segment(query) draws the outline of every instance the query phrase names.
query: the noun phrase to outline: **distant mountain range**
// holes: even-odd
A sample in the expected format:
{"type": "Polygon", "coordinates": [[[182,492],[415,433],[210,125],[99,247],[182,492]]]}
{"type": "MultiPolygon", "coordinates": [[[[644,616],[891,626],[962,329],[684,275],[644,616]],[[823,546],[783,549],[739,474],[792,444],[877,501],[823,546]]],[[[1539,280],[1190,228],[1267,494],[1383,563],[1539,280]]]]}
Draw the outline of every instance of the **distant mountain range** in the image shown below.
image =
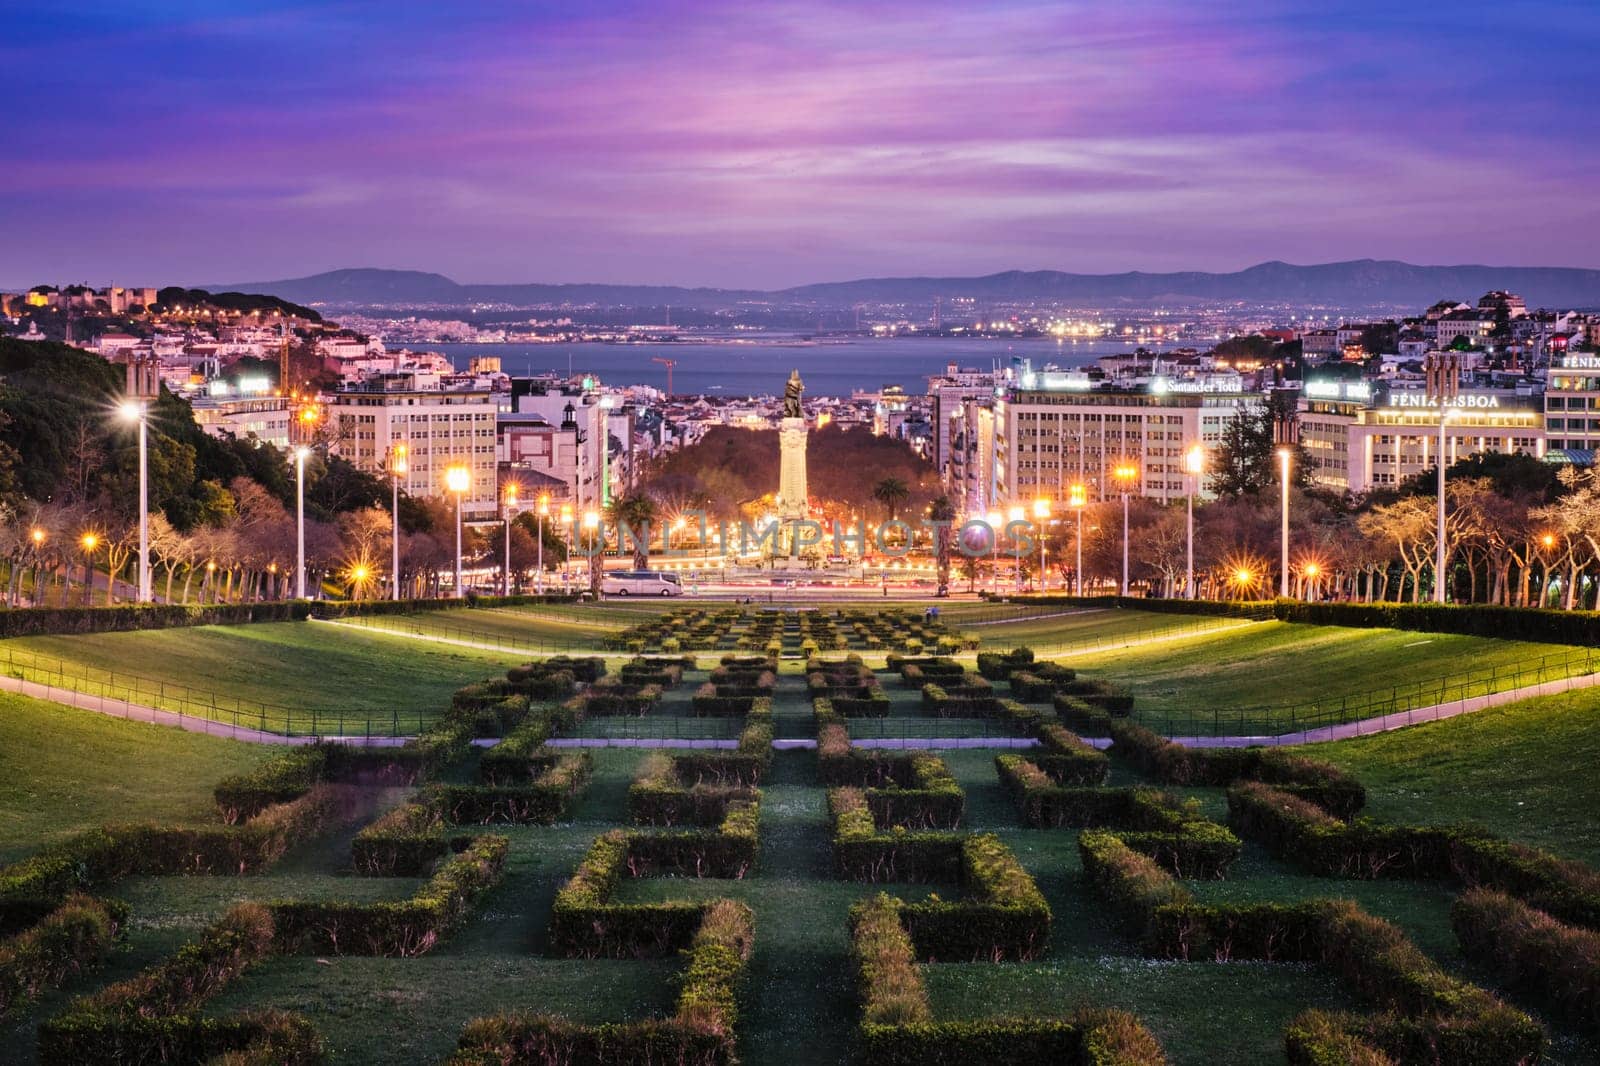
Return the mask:
{"type": "Polygon", "coordinates": [[[815,284],[773,291],[602,284],[460,284],[438,273],[368,268],[343,269],[301,278],[206,287],[214,291],[265,293],[295,302],[344,306],[466,306],[470,304],[644,306],[722,308],[750,302],[845,307],[858,303],[929,305],[936,299],[971,298],[982,304],[1036,300],[1091,306],[1245,302],[1358,307],[1384,305],[1421,308],[1445,297],[1470,302],[1489,290],[1504,289],[1523,295],[1529,306],[1567,309],[1600,307],[1600,270],[1572,268],[1464,266],[1420,266],[1397,261],[1358,260],[1302,266],[1273,261],[1231,273],[1182,272],[1091,275],[1049,271],[1010,271],[978,277],[879,278],[815,284]]]}

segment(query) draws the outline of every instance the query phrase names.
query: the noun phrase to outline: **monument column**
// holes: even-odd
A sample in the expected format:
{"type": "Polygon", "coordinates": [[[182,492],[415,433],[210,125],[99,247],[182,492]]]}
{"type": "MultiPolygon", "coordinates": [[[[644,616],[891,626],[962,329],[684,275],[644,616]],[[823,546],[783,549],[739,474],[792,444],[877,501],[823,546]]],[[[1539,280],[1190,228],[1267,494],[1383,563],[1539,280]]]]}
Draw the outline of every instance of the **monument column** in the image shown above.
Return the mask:
{"type": "Polygon", "coordinates": [[[783,418],[779,428],[780,452],[780,476],[776,502],[777,515],[780,525],[780,541],[788,555],[793,558],[795,551],[795,522],[808,517],[808,496],[806,458],[808,427],[804,417],[801,401],[804,386],[796,368],[786,383],[783,418]]]}

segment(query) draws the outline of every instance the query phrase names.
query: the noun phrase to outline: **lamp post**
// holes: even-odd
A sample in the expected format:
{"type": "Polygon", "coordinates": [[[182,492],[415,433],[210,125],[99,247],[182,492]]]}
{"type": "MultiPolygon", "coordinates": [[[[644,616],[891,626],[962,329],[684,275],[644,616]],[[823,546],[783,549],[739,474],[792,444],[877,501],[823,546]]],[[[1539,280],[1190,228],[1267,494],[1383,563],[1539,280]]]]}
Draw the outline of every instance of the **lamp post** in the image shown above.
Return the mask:
{"type": "Polygon", "coordinates": [[[542,596],[544,589],[544,573],[542,561],[543,537],[543,523],[549,512],[549,495],[542,492],[538,498],[536,511],[537,519],[538,542],[537,547],[537,593],[542,596]]]}
{"type": "Polygon", "coordinates": [[[1129,502],[1130,496],[1129,487],[1139,476],[1139,467],[1129,464],[1119,464],[1113,471],[1114,476],[1122,488],[1123,520],[1121,593],[1124,598],[1129,595],[1129,541],[1130,521],[1129,502]]]}
{"type": "Polygon", "coordinates": [[[457,464],[446,468],[446,483],[448,490],[454,494],[456,499],[455,530],[455,558],[453,594],[455,598],[463,598],[462,551],[462,511],[463,497],[471,483],[471,475],[467,467],[457,464]]]}
{"type": "Polygon", "coordinates": [[[1288,447],[1281,447],[1277,452],[1280,463],[1281,498],[1280,545],[1280,597],[1287,598],[1289,594],[1289,493],[1292,452],[1288,447]]]}
{"type": "Polygon", "coordinates": [[[84,605],[89,607],[92,597],[92,558],[99,542],[99,536],[91,531],[83,534],[80,541],[85,557],[85,582],[84,605]]]}
{"type": "Polygon", "coordinates": [[[1459,394],[1460,357],[1454,353],[1435,353],[1427,357],[1424,368],[1426,377],[1426,394],[1429,401],[1439,406],[1439,432],[1437,457],[1437,515],[1434,601],[1443,604],[1446,598],[1445,580],[1446,550],[1446,427],[1450,411],[1449,406],[1459,394]]]}
{"type": "Polygon", "coordinates": [[[504,532],[505,536],[504,551],[503,596],[511,596],[511,527],[518,504],[519,486],[514,480],[506,483],[504,494],[504,532]]]}
{"type": "Polygon", "coordinates": [[[1186,569],[1185,598],[1193,600],[1195,596],[1194,567],[1194,500],[1198,487],[1200,477],[1203,472],[1205,456],[1203,446],[1197,443],[1186,452],[1186,469],[1191,478],[1187,500],[1186,543],[1186,569]]]}
{"type": "MultiPolygon", "coordinates": [[[[1021,553],[1019,540],[1013,539],[1014,553],[1014,575],[1015,591],[1020,594],[1022,587],[1022,578],[1020,566],[1021,553]]],[[[1022,506],[1014,506],[1009,509],[1008,520],[1012,523],[1025,521],[1026,511],[1022,506]]],[[[1008,524],[1008,536],[1011,528],[1008,524]]]]}
{"type": "Polygon", "coordinates": [[[401,599],[400,586],[400,529],[398,509],[399,478],[408,472],[408,446],[404,443],[391,443],[388,465],[392,484],[392,556],[391,575],[392,597],[395,601],[401,599]]]}
{"type": "Polygon", "coordinates": [[[572,553],[574,513],[572,505],[564,502],[561,507],[559,515],[566,541],[567,550],[566,557],[563,562],[563,591],[570,591],[571,575],[571,562],[570,557],[572,553]]]}
{"type": "Polygon", "coordinates": [[[1051,513],[1051,501],[1046,497],[1040,497],[1034,502],[1033,513],[1039,531],[1040,549],[1039,572],[1039,590],[1042,595],[1046,590],[1046,548],[1047,526],[1051,513]]]}
{"type": "Polygon", "coordinates": [[[985,516],[989,528],[991,544],[992,588],[994,594],[998,596],[998,555],[999,529],[1003,518],[998,511],[991,511],[985,516]]]}
{"type": "Polygon", "coordinates": [[[1314,562],[1309,562],[1304,566],[1305,582],[1304,598],[1309,602],[1314,602],[1319,598],[1317,594],[1318,580],[1320,573],[1320,566],[1314,562]]]}
{"type": "Polygon", "coordinates": [[[591,540],[592,552],[589,556],[589,571],[591,588],[595,583],[595,577],[597,568],[603,572],[603,560],[602,555],[603,541],[596,539],[596,532],[600,524],[600,513],[595,510],[588,510],[583,517],[583,525],[591,540]]]}
{"type": "Polygon", "coordinates": [[[1069,506],[1076,512],[1077,526],[1075,547],[1076,553],[1074,576],[1075,595],[1081,596],[1083,592],[1082,569],[1082,527],[1083,510],[1086,504],[1086,490],[1083,484],[1075,484],[1070,487],[1069,498],[1069,506]]]}
{"type": "Polygon", "coordinates": [[[1543,608],[1547,600],[1551,568],[1550,557],[1547,553],[1553,551],[1556,545],[1556,537],[1548,532],[1541,536],[1540,541],[1544,551],[1540,553],[1543,566],[1543,572],[1537,607],[1543,608]]]}
{"type": "Polygon", "coordinates": [[[296,599],[306,599],[305,581],[306,571],[304,517],[304,472],[308,449],[303,446],[295,449],[296,468],[297,540],[296,599]]]}
{"type": "MultiPolygon", "coordinates": [[[[148,442],[147,438],[148,410],[146,402],[130,400],[122,404],[120,410],[124,418],[137,423],[139,454],[139,495],[138,508],[139,518],[138,603],[147,603],[151,601],[151,573],[149,551],[148,474],[148,442]]],[[[108,574],[108,583],[114,579],[108,574]]]]}
{"type": "Polygon", "coordinates": [[[30,601],[32,605],[42,606],[41,577],[41,569],[40,554],[46,538],[46,532],[41,528],[35,527],[30,530],[30,538],[32,546],[34,587],[32,596],[30,601]]]}

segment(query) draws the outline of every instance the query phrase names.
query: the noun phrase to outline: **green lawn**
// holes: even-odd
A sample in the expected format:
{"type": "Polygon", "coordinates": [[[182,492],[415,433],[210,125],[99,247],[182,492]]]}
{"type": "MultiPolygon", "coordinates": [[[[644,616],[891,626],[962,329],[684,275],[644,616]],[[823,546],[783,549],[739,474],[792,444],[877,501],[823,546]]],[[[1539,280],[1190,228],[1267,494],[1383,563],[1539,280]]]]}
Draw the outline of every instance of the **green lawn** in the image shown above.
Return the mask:
{"type": "Polygon", "coordinates": [[[79,829],[117,820],[207,821],[215,817],[210,788],[219,778],[245,770],[274,753],[271,749],[150,725],[116,720],[93,713],[0,693],[0,863],[11,862],[79,829]]]}
{"type": "Polygon", "coordinates": [[[1136,714],[1161,731],[1177,734],[1279,732],[1365,717],[1565,676],[1563,660],[1588,654],[1588,649],[1469,636],[1295,624],[1272,621],[1117,650],[1061,658],[1090,676],[1113,680],[1136,695],[1136,714]]]}
{"type": "Polygon", "coordinates": [[[374,732],[410,732],[445,708],[453,690],[528,657],[520,653],[484,651],[319,623],[285,622],[70,636],[38,637],[6,641],[0,656],[0,669],[11,675],[210,718],[269,729],[344,733],[361,732],[370,719],[374,732]]]}
{"type": "Polygon", "coordinates": [[[1368,786],[1369,811],[1380,818],[1427,823],[1476,822],[1506,836],[1600,865],[1600,833],[1596,829],[1596,812],[1600,805],[1600,708],[1600,690],[1581,691],[1534,699],[1372,737],[1311,746],[1305,751],[1346,767],[1368,786]]]}

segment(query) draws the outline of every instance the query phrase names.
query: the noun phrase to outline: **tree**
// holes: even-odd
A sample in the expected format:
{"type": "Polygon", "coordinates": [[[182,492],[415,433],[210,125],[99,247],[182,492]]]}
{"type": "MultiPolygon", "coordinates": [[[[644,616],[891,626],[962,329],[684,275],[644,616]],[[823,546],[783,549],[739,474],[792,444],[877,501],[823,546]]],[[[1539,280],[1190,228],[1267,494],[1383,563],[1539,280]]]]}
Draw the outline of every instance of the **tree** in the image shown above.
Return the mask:
{"type": "Polygon", "coordinates": [[[898,518],[898,510],[906,502],[910,495],[910,490],[904,481],[897,477],[890,476],[882,479],[872,488],[872,498],[884,506],[891,522],[898,518]]]}
{"type": "Polygon", "coordinates": [[[609,518],[618,535],[617,549],[620,554],[624,546],[622,530],[625,526],[630,532],[634,570],[648,569],[650,552],[649,542],[654,530],[658,509],[654,499],[641,493],[636,493],[614,500],[611,505],[609,518]]]}
{"type": "MultiPolygon", "coordinates": [[[[1279,477],[1274,428],[1278,420],[1293,417],[1292,406],[1295,402],[1289,393],[1276,392],[1262,409],[1255,411],[1241,411],[1228,422],[1215,453],[1210,485],[1219,497],[1257,496],[1278,483],[1279,477]]],[[[1291,460],[1291,484],[1303,487],[1310,484],[1311,470],[1310,457],[1301,446],[1294,445],[1291,460]]]]}
{"type": "Polygon", "coordinates": [[[931,502],[928,518],[934,525],[934,547],[938,585],[942,588],[947,588],[950,580],[951,562],[951,546],[953,534],[951,526],[957,516],[954,505],[948,495],[941,494],[931,502]]]}

